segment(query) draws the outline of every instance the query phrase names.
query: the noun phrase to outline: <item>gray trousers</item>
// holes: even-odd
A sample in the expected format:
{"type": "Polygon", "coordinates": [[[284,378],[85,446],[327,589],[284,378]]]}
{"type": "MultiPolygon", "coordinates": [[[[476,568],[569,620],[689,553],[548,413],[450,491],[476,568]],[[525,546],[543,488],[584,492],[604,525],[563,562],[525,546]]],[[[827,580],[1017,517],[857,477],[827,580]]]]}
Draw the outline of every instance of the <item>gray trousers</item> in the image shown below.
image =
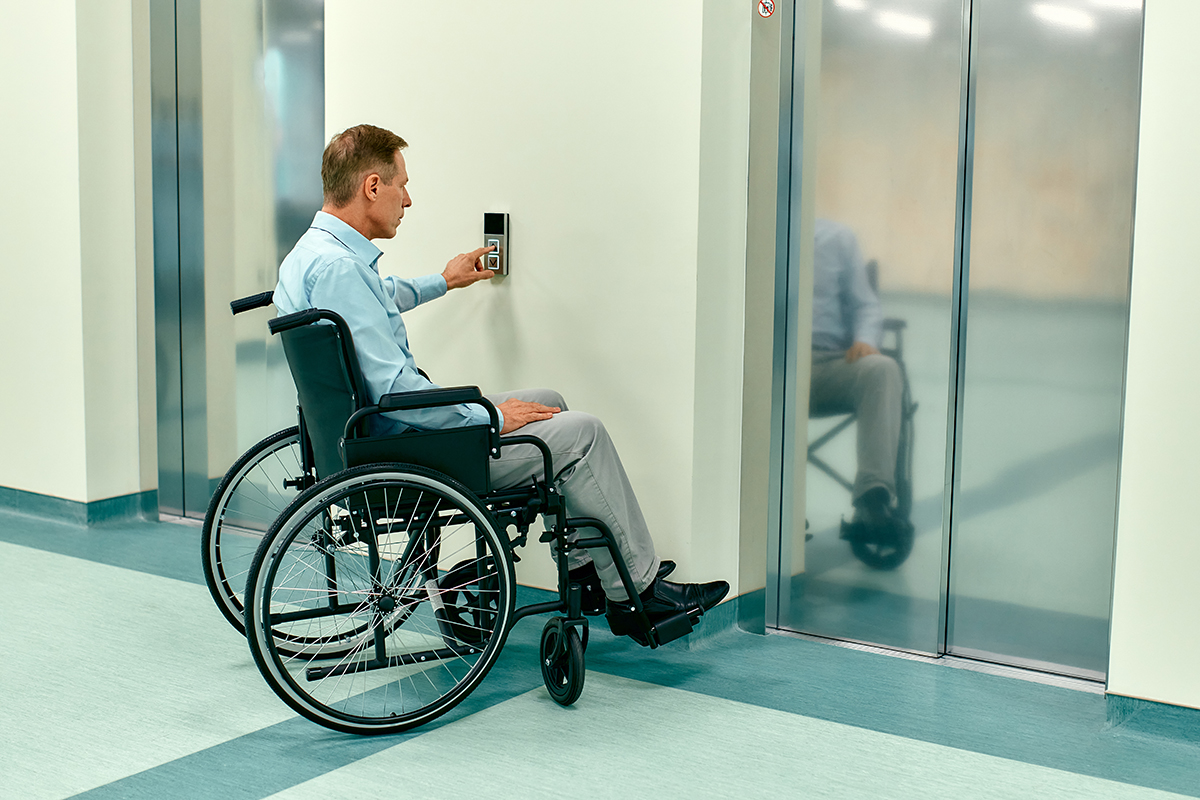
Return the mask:
{"type": "MultiPolygon", "coordinates": [[[[653,543],[641,510],[615,447],[602,422],[590,414],[569,410],[560,393],[546,389],[532,389],[486,396],[495,406],[511,398],[562,408],[552,419],[529,423],[511,434],[536,436],[547,444],[553,456],[555,482],[565,501],[568,515],[594,517],[605,523],[613,534],[638,592],[644,591],[652,582],[659,566],[653,543]]],[[[534,445],[518,444],[502,448],[501,458],[489,461],[492,485],[498,489],[528,484],[534,478],[542,478],[543,462],[541,453],[534,445]]],[[[628,599],[608,549],[572,550],[568,564],[572,569],[594,562],[606,596],[615,601],[628,599]]],[[[587,537],[591,532],[585,529],[580,532],[587,537]]]]}
{"type": "Polygon", "coordinates": [[[903,383],[899,367],[892,358],[879,354],[866,356],[853,363],[846,363],[844,351],[813,350],[810,389],[810,416],[821,416],[852,411],[857,413],[857,469],[852,496],[855,501],[871,488],[884,487],[895,498],[895,471],[900,430],[903,383]]]}

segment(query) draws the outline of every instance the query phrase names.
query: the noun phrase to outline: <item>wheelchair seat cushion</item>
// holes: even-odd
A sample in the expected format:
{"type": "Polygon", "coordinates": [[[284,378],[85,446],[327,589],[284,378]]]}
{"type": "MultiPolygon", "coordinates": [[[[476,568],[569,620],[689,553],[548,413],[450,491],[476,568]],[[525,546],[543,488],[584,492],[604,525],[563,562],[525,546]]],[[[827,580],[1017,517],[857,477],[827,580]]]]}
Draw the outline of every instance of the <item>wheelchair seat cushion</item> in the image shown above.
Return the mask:
{"type": "Polygon", "coordinates": [[[480,495],[490,493],[489,452],[489,425],[477,425],[456,428],[428,431],[411,431],[400,434],[347,439],[344,443],[346,467],[352,467],[364,464],[398,462],[415,464],[439,471],[464,484],[467,488],[480,495]]]}

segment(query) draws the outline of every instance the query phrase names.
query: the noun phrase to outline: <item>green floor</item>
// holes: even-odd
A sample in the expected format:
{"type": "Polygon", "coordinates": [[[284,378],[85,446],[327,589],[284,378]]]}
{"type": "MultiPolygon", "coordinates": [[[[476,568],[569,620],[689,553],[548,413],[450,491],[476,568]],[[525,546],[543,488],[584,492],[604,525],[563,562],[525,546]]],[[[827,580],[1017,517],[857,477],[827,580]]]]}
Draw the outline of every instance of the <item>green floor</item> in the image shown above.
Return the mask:
{"type": "Polygon", "coordinates": [[[519,623],[494,670],[475,693],[443,720],[401,736],[365,739],[331,732],[293,716],[260,679],[245,644],[217,613],[199,576],[197,527],[144,523],[87,529],[0,513],[0,602],[6,642],[0,666],[6,701],[0,705],[0,798],[108,797],[163,798],[559,796],[624,797],[1106,797],[1200,796],[1200,742],[1106,724],[1103,696],[782,637],[727,631],[691,648],[674,646],[651,652],[610,637],[602,623],[592,630],[585,694],[570,710],[556,706],[541,687],[534,651],[541,624],[535,618],[519,623]]]}

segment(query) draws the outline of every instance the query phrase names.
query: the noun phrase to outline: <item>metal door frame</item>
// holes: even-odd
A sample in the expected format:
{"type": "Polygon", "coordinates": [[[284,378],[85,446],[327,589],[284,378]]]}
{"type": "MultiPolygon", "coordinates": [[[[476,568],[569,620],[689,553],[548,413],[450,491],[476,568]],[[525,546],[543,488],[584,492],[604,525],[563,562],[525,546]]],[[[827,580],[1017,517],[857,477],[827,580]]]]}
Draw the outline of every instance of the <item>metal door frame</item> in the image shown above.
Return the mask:
{"type": "Polygon", "coordinates": [[[209,499],[205,329],[203,153],[201,95],[200,0],[150,0],[150,22],[155,321],[157,405],[158,502],[160,513],[178,516],[203,516],[209,499]]]}

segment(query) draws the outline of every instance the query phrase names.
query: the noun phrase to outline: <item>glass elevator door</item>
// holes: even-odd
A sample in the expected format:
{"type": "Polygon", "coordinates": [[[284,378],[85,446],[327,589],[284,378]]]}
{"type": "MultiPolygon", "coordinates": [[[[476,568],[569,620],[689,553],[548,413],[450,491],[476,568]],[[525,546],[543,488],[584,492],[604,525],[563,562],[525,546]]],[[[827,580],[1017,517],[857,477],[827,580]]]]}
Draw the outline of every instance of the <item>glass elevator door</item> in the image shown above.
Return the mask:
{"type": "Polygon", "coordinates": [[[950,547],[947,653],[1100,679],[1106,674],[1130,267],[1141,42],[1141,2],[976,2],[971,21],[974,34],[971,93],[973,166],[968,219],[969,255],[964,303],[965,337],[950,547]]]}
{"type": "Polygon", "coordinates": [[[1125,339],[1140,62],[1141,6],[1137,0],[907,0],[797,0],[788,272],[793,302],[787,326],[795,374],[809,369],[808,397],[795,396],[799,378],[789,380],[784,426],[806,426],[808,447],[784,448],[783,485],[803,492],[803,505],[784,495],[782,517],[803,506],[805,523],[782,549],[776,623],[783,629],[936,655],[949,654],[1099,679],[1105,674],[1125,339]],[[879,525],[864,489],[885,486],[892,523],[879,525]],[[813,297],[811,317],[800,314],[796,287],[813,297]]]}

